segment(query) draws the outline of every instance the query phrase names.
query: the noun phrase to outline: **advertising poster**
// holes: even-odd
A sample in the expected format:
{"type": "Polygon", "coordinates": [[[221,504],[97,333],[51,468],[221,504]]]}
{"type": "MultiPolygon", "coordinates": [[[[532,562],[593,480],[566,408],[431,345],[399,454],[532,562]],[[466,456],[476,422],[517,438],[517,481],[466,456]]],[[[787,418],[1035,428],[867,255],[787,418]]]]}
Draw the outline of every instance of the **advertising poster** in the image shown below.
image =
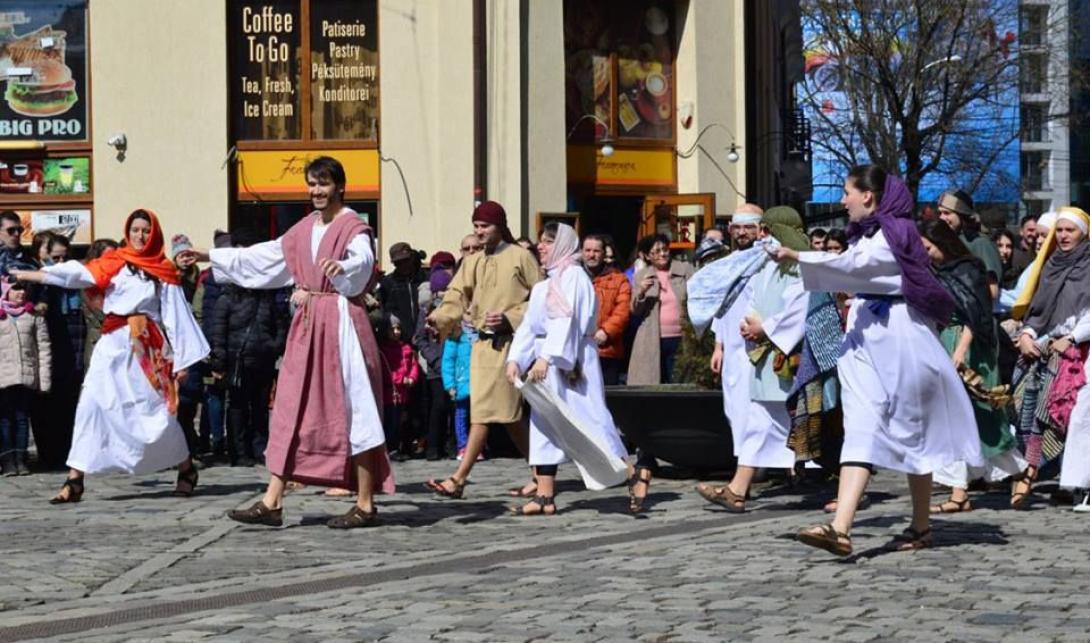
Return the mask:
{"type": "Polygon", "coordinates": [[[86,209],[76,210],[18,211],[24,229],[23,238],[23,243],[28,246],[36,233],[48,230],[69,238],[74,244],[90,244],[92,240],[91,221],[91,211],[86,209]]]}
{"type": "Polygon", "coordinates": [[[301,91],[300,86],[301,30],[299,0],[240,0],[229,3],[229,42],[233,43],[234,77],[230,79],[236,136],[244,140],[293,140],[301,138],[301,91]]]}
{"type": "Polygon", "coordinates": [[[311,56],[310,61],[312,120],[311,135],[313,139],[334,140],[376,140],[378,128],[378,57],[377,0],[325,0],[311,3],[311,56]]]}
{"type": "Polygon", "coordinates": [[[87,0],[52,0],[48,1],[0,0],[0,81],[4,86],[0,106],[0,140],[82,141],[87,139],[87,69],[86,28],[87,0]]]}

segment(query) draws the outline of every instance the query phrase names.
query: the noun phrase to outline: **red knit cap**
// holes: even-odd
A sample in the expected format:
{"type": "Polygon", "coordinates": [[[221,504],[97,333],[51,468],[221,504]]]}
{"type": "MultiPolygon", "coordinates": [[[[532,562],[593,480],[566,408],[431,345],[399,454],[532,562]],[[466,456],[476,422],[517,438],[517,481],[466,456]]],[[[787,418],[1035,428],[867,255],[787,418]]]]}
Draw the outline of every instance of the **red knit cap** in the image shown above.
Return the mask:
{"type": "Polygon", "coordinates": [[[509,229],[507,223],[507,218],[505,210],[499,203],[492,201],[485,201],[476,207],[473,213],[472,222],[481,222],[494,225],[500,227],[503,240],[508,243],[514,243],[514,238],[509,229]]]}

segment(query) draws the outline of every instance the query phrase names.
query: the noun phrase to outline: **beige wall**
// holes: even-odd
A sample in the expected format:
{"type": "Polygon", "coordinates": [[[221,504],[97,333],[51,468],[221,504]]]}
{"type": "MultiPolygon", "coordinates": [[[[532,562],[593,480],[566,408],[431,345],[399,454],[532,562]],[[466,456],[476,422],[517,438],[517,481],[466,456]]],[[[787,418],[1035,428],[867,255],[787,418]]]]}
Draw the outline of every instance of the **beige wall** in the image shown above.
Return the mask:
{"type": "Polygon", "coordinates": [[[567,175],[566,160],[565,71],[563,28],[563,3],[555,0],[526,0],[529,8],[527,31],[529,62],[527,73],[528,78],[527,141],[528,193],[526,213],[528,226],[522,233],[536,239],[536,212],[562,212],[566,210],[567,175]]]}
{"type": "Polygon", "coordinates": [[[700,145],[714,157],[714,162],[698,150],[688,159],[678,158],[678,193],[715,192],[718,213],[730,213],[743,199],[737,193],[745,190],[745,108],[744,13],[742,0],[690,0],[682,29],[677,62],[677,103],[679,111],[687,101],[693,104],[693,125],[688,129],[677,126],[678,149],[686,152],[693,144],[702,128],[714,123],[722,125],[734,135],[741,157],[738,163],[729,163],[725,158],[733,137],[718,126],[710,129],[700,141],[700,145]]]}
{"type": "Polygon", "coordinates": [[[381,124],[381,152],[385,157],[397,160],[403,171],[414,214],[410,216],[406,192],[396,168],[389,162],[382,163],[381,247],[385,264],[389,246],[401,240],[430,252],[442,249],[454,251],[459,241],[471,229],[470,218],[474,204],[472,0],[382,0],[380,6],[381,124]]]}
{"type": "Polygon", "coordinates": [[[227,151],[226,11],[222,0],[99,0],[90,3],[92,98],[93,174],[96,236],[119,238],[126,214],[138,207],[153,208],[161,217],[166,235],[185,231],[197,245],[210,245],[213,229],[227,226],[228,198],[226,169],[221,168],[227,151]],[[125,161],[118,161],[114,149],[105,144],[109,136],[122,132],[129,138],[125,161]]]}

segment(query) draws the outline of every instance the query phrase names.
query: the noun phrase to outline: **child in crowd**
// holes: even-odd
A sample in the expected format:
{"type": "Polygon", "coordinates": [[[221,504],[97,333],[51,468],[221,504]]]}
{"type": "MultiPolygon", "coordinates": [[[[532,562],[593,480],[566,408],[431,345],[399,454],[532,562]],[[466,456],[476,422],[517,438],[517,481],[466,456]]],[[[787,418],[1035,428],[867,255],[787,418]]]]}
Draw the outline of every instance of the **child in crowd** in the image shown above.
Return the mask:
{"type": "Polygon", "coordinates": [[[5,281],[0,284],[0,362],[3,366],[0,370],[0,472],[8,476],[29,474],[27,455],[29,436],[29,418],[35,391],[49,392],[51,383],[51,348],[44,310],[36,309],[29,300],[24,284],[5,281]]]}
{"type": "Polygon", "coordinates": [[[427,434],[425,456],[430,461],[439,460],[447,449],[446,445],[450,431],[450,400],[443,382],[442,367],[444,343],[426,324],[427,316],[439,306],[452,278],[455,261],[453,254],[440,250],[431,257],[429,269],[429,281],[420,288],[420,313],[416,331],[413,337],[413,345],[419,354],[426,381],[427,434]]]}
{"type": "Polygon", "coordinates": [[[414,383],[419,379],[420,368],[411,345],[404,339],[401,321],[397,316],[387,313],[382,318],[379,347],[383,359],[384,375],[383,393],[384,397],[383,423],[387,447],[393,455],[402,451],[400,443],[400,427],[403,413],[409,402],[409,393],[414,383]]]}
{"type": "Polygon", "coordinates": [[[470,358],[473,344],[478,340],[478,333],[471,323],[471,315],[467,312],[457,333],[446,339],[443,352],[442,367],[443,386],[454,403],[454,424],[457,447],[457,460],[462,459],[468,437],[470,392],[470,358]]]}

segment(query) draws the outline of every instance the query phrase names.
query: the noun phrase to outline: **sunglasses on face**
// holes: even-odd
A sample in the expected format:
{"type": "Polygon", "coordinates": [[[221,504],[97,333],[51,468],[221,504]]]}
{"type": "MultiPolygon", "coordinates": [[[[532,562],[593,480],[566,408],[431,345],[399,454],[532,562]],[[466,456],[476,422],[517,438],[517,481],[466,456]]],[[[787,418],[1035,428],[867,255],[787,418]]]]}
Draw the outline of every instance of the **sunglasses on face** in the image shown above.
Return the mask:
{"type": "Polygon", "coordinates": [[[12,226],[3,229],[8,234],[14,236],[21,235],[24,229],[20,226],[12,226]]]}

